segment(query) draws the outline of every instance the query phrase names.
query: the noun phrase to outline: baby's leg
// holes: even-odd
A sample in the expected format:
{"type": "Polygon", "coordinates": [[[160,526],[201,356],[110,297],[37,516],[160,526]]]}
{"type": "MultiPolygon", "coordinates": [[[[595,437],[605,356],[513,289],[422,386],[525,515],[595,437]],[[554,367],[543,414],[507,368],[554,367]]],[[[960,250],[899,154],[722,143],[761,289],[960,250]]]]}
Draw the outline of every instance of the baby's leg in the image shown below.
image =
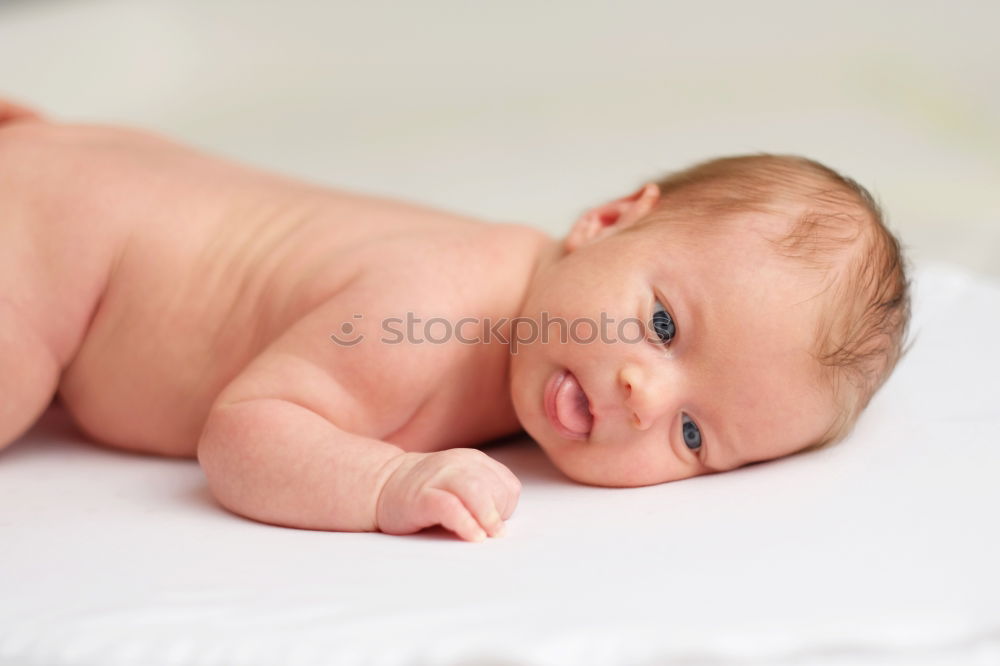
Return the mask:
{"type": "Polygon", "coordinates": [[[30,320],[12,303],[0,296],[0,450],[17,439],[33,424],[49,404],[57,388],[60,371],[60,365],[56,356],[30,320]]]}

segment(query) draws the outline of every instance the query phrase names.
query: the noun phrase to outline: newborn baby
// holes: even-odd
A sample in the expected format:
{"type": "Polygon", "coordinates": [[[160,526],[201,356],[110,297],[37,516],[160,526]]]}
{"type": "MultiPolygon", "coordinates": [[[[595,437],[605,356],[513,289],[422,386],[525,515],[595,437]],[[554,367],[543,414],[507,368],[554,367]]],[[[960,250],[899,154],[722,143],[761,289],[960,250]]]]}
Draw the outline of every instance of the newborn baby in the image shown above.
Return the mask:
{"type": "Polygon", "coordinates": [[[27,108],[0,100],[0,448],[24,434],[56,395],[85,435],[104,445],[169,456],[197,456],[213,494],[226,509],[255,520],[298,528],[407,534],[438,523],[467,541],[500,535],[517,502],[521,486],[510,470],[474,446],[525,430],[568,478],[587,484],[624,487],[654,484],[732,469],[841,440],[899,359],[909,315],[908,285],[898,242],[883,224],[878,207],[860,185],[815,162],[795,156],[755,155],[707,161],[584,212],[563,240],[521,224],[490,223],[443,211],[303,183],[217,159],[146,132],[105,126],[58,124],[27,108]]]}

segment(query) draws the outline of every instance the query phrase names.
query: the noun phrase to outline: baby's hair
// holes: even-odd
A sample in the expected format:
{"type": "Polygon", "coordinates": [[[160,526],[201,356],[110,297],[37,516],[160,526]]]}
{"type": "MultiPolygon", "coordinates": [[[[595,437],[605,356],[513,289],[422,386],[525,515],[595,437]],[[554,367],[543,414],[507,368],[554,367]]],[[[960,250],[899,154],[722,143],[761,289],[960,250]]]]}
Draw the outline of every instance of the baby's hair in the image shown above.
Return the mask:
{"type": "Polygon", "coordinates": [[[885,225],[880,205],[862,185],[815,161],[795,155],[756,154],[709,160],[657,180],[662,197],[655,216],[680,219],[720,231],[725,227],[711,222],[732,219],[752,211],[773,216],[795,211],[790,230],[782,236],[764,236],[780,254],[819,274],[825,285],[821,293],[833,288],[825,315],[817,324],[815,356],[837,406],[837,415],[823,435],[800,450],[814,450],[844,439],[850,432],[860,414],[906,352],[903,346],[910,319],[910,284],[900,243],[885,225]],[[845,379],[855,390],[847,390],[845,379]]]}

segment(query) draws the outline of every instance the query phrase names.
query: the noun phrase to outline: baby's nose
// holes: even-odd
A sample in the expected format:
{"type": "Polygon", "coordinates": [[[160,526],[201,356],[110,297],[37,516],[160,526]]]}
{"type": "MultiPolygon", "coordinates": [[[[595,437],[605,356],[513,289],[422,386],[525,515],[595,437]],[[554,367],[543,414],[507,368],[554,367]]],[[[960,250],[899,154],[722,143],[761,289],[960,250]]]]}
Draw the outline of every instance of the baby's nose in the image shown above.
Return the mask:
{"type": "Polygon", "coordinates": [[[625,364],[618,373],[618,382],[621,389],[626,410],[625,410],[631,426],[641,431],[648,430],[654,423],[658,415],[659,404],[651,390],[651,381],[640,366],[633,364],[625,364]]]}

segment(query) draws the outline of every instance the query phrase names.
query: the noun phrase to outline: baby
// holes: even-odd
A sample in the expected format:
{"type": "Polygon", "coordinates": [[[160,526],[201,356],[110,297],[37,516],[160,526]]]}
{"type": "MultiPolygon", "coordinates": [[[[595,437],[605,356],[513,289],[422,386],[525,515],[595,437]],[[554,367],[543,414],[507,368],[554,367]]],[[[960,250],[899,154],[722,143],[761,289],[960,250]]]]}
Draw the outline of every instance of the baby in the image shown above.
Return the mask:
{"type": "Polygon", "coordinates": [[[150,133],[108,126],[59,124],[13,102],[0,103],[0,448],[20,437],[56,396],[84,434],[103,445],[169,456],[197,456],[215,498],[231,511],[261,522],[308,529],[408,534],[438,524],[473,542],[500,535],[519,498],[520,481],[504,466],[474,446],[525,430],[568,478],[587,484],[624,487],[654,484],[732,469],[842,440],[899,359],[909,316],[909,289],[899,245],[883,224],[878,206],[860,185],[815,162],[795,156],[755,155],[707,161],[584,212],[562,241],[526,225],[488,222],[395,201],[303,183],[217,159],[150,133]]]}

